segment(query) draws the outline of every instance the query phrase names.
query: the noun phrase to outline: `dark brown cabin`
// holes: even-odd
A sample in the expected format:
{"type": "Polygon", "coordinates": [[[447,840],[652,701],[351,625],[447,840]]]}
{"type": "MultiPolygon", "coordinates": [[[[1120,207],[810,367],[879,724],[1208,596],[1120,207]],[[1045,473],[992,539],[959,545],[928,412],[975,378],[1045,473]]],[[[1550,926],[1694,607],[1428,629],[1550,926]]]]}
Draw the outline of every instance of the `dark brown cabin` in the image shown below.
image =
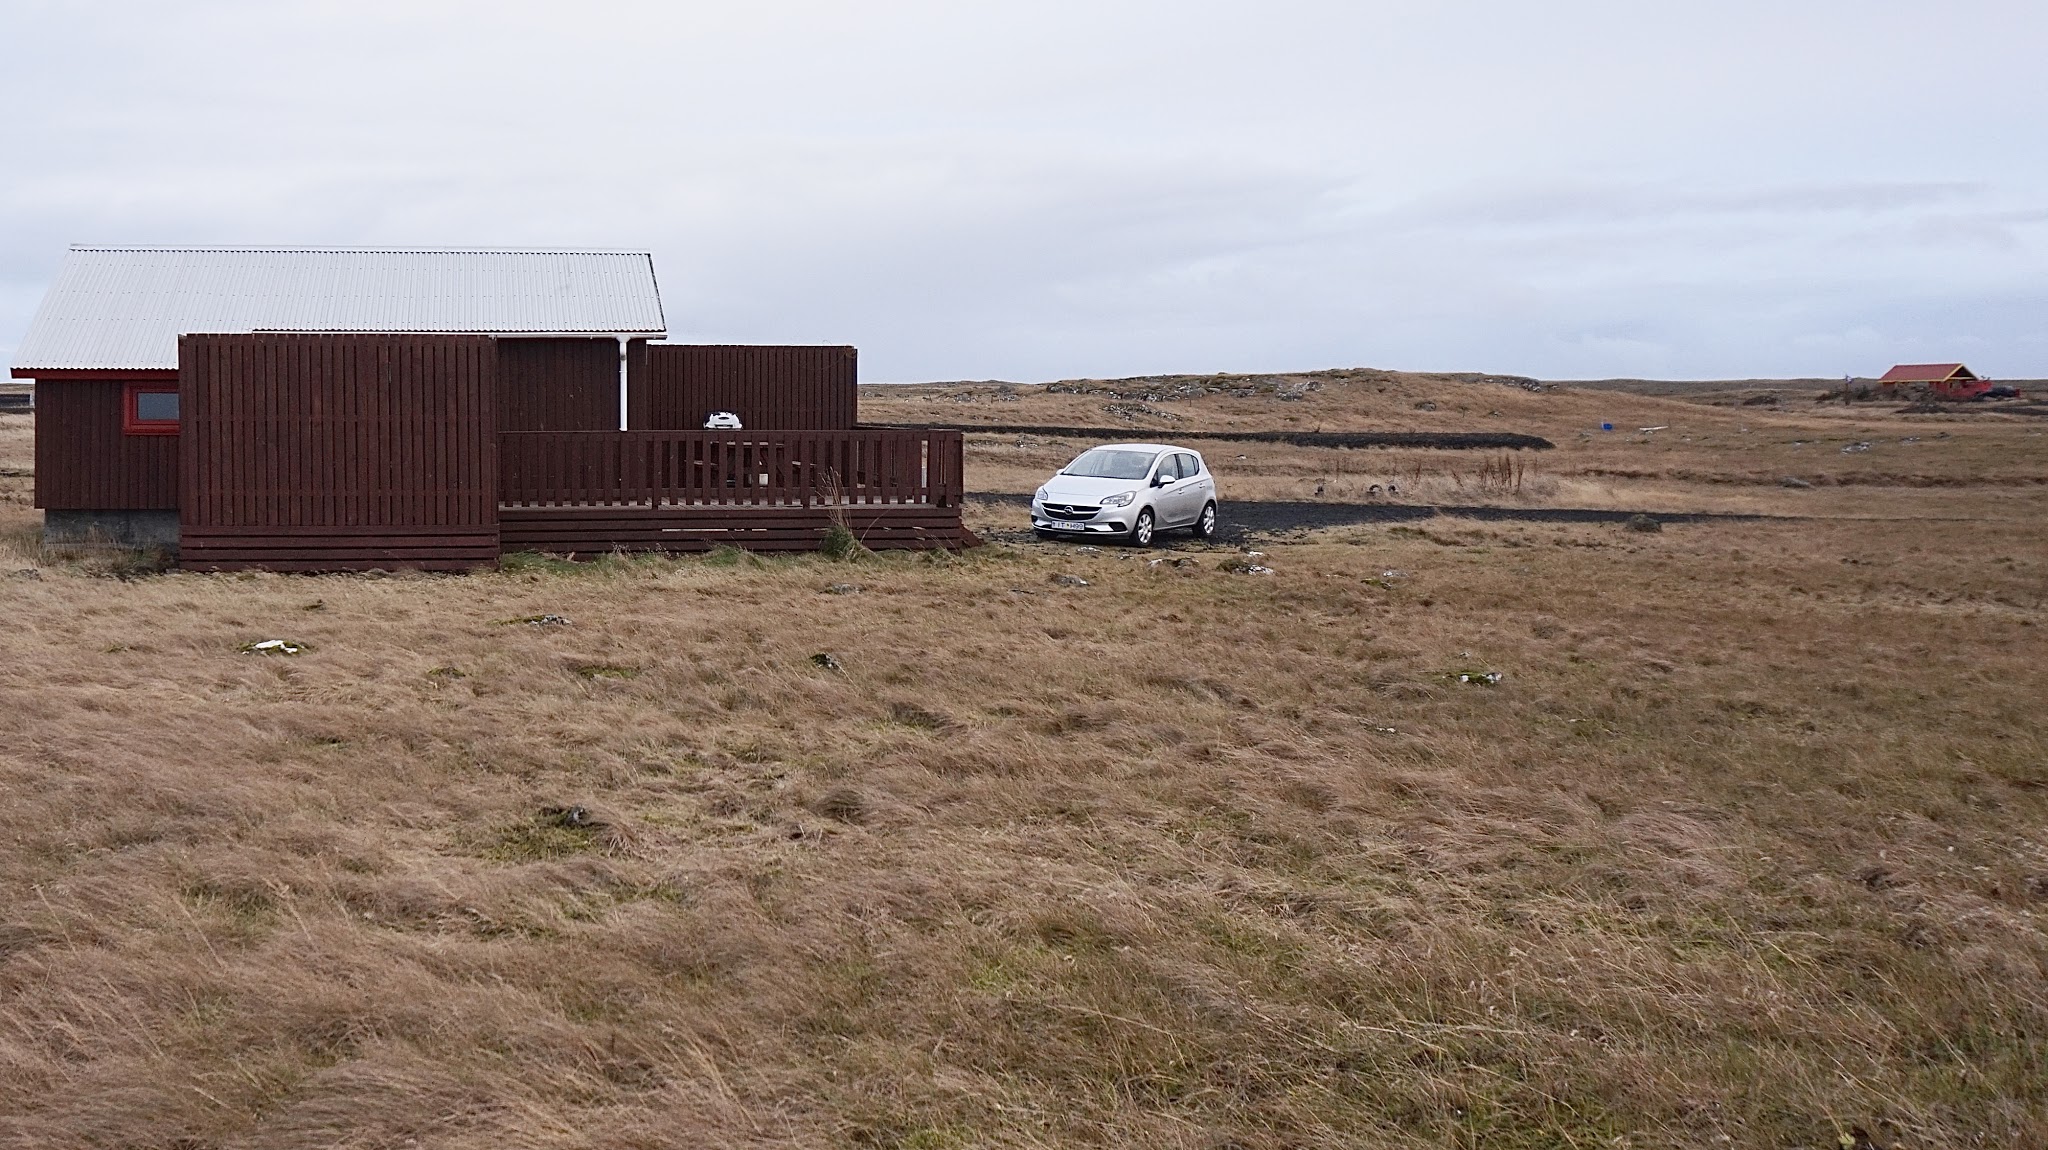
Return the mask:
{"type": "Polygon", "coordinates": [[[815,549],[837,523],[875,547],[960,546],[960,433],[858,428],[854,348],[668,345],[650,258],[643,253],[290,251],[74,248],[22,345],[12,374],[37,381],[36,497],[48,541],[176,548],[186,568],[324,570],[382,567],[471,568],[507,551],[700,550],[727,543],[757,549],[815,549]],[[741,429],[705,430],[711,413],[737,415],[741,429]]]}

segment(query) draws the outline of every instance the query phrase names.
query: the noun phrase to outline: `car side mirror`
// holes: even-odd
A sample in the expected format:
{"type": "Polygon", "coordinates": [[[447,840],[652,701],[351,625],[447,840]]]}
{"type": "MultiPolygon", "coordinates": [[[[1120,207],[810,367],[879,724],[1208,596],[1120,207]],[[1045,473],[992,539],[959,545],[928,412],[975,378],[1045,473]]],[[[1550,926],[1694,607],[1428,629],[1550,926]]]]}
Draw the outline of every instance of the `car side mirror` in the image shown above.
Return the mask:
{"type": "Polygon", "coordinates": [[[1154,476],[1153,486],[1158,487],[1162,487],[1177,482],[1177,477],[1172,475],[1163,474],[1159,474],[1154,476]]]}

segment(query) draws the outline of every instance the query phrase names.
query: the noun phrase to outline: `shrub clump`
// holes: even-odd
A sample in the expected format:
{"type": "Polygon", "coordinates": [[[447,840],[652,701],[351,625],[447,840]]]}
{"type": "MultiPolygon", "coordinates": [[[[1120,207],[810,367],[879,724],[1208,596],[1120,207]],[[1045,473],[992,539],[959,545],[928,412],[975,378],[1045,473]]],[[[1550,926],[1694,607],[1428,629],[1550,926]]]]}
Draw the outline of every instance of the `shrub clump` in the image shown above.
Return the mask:
{"type": "Polygon", "coordinates": [[[839,561],[852,561],[871,554],[856,535],[844,524],[835,522],[826,530],[821,543],[821,551],[829,558],[839,561]]]}

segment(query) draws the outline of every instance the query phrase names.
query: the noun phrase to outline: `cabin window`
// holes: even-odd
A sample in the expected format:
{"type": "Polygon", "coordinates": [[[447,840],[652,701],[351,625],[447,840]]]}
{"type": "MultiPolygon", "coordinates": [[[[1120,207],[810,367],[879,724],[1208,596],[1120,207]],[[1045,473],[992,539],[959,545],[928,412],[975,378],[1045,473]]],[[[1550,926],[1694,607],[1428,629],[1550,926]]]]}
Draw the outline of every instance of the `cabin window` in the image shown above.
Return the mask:
{"type": "Polygon", "coordinates": [[[179,429],[179,393],[175,386],[152,386],[131,385],[125,392],[123,430],[128,435],[175,435],[179,429]]]}

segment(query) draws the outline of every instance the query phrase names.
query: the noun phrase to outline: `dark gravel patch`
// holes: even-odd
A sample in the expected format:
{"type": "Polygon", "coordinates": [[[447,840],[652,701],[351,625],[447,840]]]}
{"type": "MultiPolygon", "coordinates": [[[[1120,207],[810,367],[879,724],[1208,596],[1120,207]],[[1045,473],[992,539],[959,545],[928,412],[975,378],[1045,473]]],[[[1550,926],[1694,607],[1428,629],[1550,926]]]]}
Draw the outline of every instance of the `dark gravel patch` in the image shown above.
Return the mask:
{"type": "MultiPolygon", "coordinates": [[[[1750,522],[1785,518],[1765,515],[1720,513],[1669,513],[1577,508],[1509,508],[1485,506],[1440,506],[1389,503],[1361,504],[1302,501],[1223,501],[1219,508],[1218,539],[1233,542],[1293,531],[1387,523],[1401,523],[1447,517],[1509,522],[1584,524],[1627,524],[1638,517],[1661,525],[1719,521],[1750,522]]],[[[1029,507],[1030,495],[969,492],[966,498],[1010,506],[1029,507]]],[[[1027,522],[1015,534],[1031,539],[1027,522]]],[[[1000,538],[1014,534],[1006,531],[987,532],[1000,538]]]]}
{"type": "Polygon", "coordinates": [[[959,430],[971,434],[1015,434],[1114,441],[1139,441],[1134,437],[1153,434],[1169,441],[1192,440],[1281,443],[1305,447],[1334,448],[1415,448],[1449,450],[1500,449],[1546,450],[1555,447],[1551,441],[1537,436],[1514,433],[1478,432],[1355,432],[1217,431],[1141,428],[1064,427],[1040,425],[990,424],[908,423],[864,426],[959,430]]]}

